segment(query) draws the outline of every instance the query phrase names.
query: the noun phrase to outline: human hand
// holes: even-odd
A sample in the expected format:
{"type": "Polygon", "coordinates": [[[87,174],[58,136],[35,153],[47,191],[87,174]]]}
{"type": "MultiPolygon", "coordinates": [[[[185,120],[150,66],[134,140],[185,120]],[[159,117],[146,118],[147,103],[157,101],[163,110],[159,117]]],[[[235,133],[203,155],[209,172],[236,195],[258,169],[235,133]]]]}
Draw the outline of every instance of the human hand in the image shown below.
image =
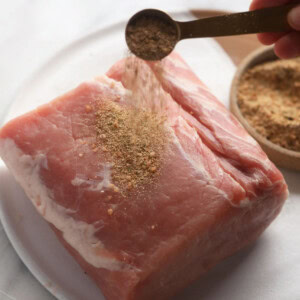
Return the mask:
{"type": "MultiPolygon", "coordinates": [[[[257,35],[260,42],[265,45],[269,45],[274,44],[274,50],[277,56],[281,58],[291,58],[295,57],[300,56],[300,0],[299,5],[291,10],[288,15],[288,21],[293,30],[287,33],[262,33],[257,35]]],[[[250,10],[254,10],[269,7],[283,5],[294,1],[288,0],[253,0],[250,6],[250,10]]]]}

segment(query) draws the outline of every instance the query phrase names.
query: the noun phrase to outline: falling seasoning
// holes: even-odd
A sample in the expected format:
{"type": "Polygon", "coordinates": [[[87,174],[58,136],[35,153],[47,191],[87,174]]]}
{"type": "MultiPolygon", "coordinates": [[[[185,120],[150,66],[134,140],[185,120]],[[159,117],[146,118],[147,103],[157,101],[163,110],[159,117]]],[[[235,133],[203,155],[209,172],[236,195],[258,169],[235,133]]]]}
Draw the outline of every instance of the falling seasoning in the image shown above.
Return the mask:
{"type": "Polygon", "coordinates": [[[258,65],[246,71],[239,82],[238,91],[238,105],[243,115],[251,126],[255,128],[257,132],[272,142],[287,149],[295,151],[300,151],[300,58],[285,60],[278,60],[258,65]]]}

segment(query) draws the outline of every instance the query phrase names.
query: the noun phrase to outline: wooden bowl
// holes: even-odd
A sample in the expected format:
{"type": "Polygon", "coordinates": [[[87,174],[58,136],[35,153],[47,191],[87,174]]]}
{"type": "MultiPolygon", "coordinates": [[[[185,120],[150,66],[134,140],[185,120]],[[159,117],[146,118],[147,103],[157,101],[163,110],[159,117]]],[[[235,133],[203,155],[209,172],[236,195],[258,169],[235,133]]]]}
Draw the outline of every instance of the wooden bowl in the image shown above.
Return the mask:
{"type": "Polygon", "coordinates": [[[300,152],[289,150],[271,142],[257,132],[247,121],[243,116],[239,108],[237,101],[237,91],[239,80],[243,73],[248,69],[263,62],[272,61],[277,59],[272,47],[263,47],[249,54],[239,65],[234,78],[231,86],[230,99],[230,110],[237,118],[243,126],[253,138],[257,141],[268,156],[277,166],[300,171],[300,152]]]}

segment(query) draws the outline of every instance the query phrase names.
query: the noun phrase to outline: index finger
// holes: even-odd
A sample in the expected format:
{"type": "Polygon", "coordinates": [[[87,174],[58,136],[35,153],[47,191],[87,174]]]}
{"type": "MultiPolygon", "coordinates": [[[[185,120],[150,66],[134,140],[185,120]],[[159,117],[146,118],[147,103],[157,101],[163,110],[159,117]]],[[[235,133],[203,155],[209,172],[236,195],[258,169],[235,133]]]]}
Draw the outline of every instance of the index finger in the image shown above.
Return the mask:
{"type": "Polygon", "coordinates": [[[291,2],[294,0],[253,0],[251,4],[249,9],[252,10],[262,9],[262,8],[278,6],[286,4],[291,2]]]}

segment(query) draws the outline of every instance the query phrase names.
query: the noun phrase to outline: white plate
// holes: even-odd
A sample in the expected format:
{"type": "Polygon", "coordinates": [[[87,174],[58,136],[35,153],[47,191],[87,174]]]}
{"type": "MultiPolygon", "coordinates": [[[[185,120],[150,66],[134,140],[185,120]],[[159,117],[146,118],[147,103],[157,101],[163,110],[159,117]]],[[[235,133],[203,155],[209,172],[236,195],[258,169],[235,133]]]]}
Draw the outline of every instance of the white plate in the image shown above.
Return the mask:
{"type": "MultiPolygon", "coordinates": [[[[297,183],[300,174],[292,173],[285,173],[291,190],[291,196],[286,209],[254,246],[221,264],[193,286],[185,290],[183,294],[178,296],[176,300],[195,300],[200,298],[208,300],[259,299],[300,299],[300,291],[297,284],[293,286],[288,284],[300,278],[300,228],[300,191],[297,183]]],[[[56,297],[61,300],[103,300],[104,298],[93,282],[87,277],[74,260],[59,243],[50,228],[37,213],[21,189],[0,161],[0,215],[3,226],[12,244],[20,257],[36,278],[56,297]]],[[[39,70],[24,86],[18,94],[5,118],[6,121],[54,98],[85,80],[106,72],[111,65],[126,54],[126,48],[124,40],[124,29],[125,23],[119,23],[107,28],[99,30],[73,43],[61,51],[39,70]]],[[[203,81],[211,88],[221,101],[227,105],[230,83],[235,70],[234,65],[217,43],[209,39],[197,39],[199,40],[181,42],[177,49],[203,81]]],[[[189,15],[183,13],[175,15],[177,19],[183,19],[189,15]]]]}

